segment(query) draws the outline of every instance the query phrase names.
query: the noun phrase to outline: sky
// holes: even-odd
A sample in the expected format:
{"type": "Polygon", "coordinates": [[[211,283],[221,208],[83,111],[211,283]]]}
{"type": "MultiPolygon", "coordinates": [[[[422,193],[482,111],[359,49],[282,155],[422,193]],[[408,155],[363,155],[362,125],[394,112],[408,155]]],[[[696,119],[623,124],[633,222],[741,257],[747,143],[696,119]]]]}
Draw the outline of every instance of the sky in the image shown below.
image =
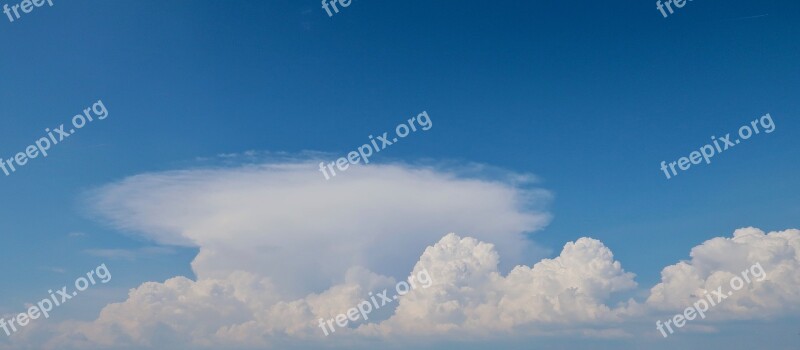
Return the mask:
{"type": "Polygon", "coordinates": [[[330,17],[317,1],[52,1],[12,21],[0,15],[0,117],[0,158],[8,160],[93,106],[93,121],[8,175],[0,174],[4,278],[0,285],[0,317],[10,318],[103,264],[114,278],[87,289],[9,337],[0,330],[0,349],[86,348],[356,348],[415,346],[434,349],[479,348],[524,349],[754,348],[790,349],[798,340],[800,262],[798,137],[800,133],[800,4],[789,0],[690,2],[665,18],[652,2],[520,1],[421,1],[387,2],[355,0],[330,17]],[[655,325],[689,306],[698,290],[712,288],[759,261],[769,277],[751,284],[709,312],[709,318],[692,321],[664,340],[655,325]],[[316,319],[335,317],[368,296],[424,270],[431,273],[433,289],[416,289],[368,322],[360,322],[325,337],[316,319]],[[414,117],[420,126],[423,110],[431,123],[327,181],[317,164],[333,162],[414,117]],[[690,154],[747,124],[765,128],[768,113],[773,127],[667,179],[660,166],[690,154]]]}

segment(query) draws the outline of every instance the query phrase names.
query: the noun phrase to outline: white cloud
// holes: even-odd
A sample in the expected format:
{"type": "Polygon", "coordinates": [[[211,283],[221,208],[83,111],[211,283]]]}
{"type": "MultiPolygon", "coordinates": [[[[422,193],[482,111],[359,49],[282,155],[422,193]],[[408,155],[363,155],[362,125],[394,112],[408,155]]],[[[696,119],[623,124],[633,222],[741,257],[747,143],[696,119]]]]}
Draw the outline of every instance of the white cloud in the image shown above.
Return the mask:
{"type": "MultiPolygon", "coordinates": [[[[425,250],[411,271],[415,276],[423,269],[428,270],[433,282],[429,288],[413,290],[399,299],[399,305],[388,320],[361,324],[354,329],[340,329],[327,339],[317,327],[318,318],[330,318],[356,305],[371,291],[379,291],[394,284],[394,280],[359,267],[349,268],[344,280],[321,293],[312,293],[296,300],[280,297],[271,280],[248,272],[234,272],[222,279],[201,279],[195,282],[179,276],[162,283],[147,283],[132,291],[126,302],[108,305],[95,322],[70,322],[60,325],[56,337],[50,340],[49,348],[136,347],[174,348],[282,348],[275,344],[285,340],[308,347],[335,346],[350,348],[371,344],[368,339],[389,339],[396,343],[427,336],[446,339],[495,338],[501,335],[540,335],[603,338],[631,337],[640,324],[654,322],[654,314],[669,309],[682,310],[690,300],[656,299],[687,290],[684,284],[696,285],[694,276],[704,276],[707,286],[716,288],[713,275],[728,277],[755,262],[763,262],[768,277],[736,293],[741,296],[714,307],[709,313],[730,314],[741,320],[791,314],[800,300],[796,291],[799,229],[765,234],[755,228],[736,230],[733,238],[714,238],[692,249],[692,260],[664,268],[665,283],[655,286],[647,302],[610,305],[613,294],[635,287],[632,273],[625,272],[610,250],[597,240],[585,237],[568,243],[557,257],[540,261],[531,267],[519,266],[504,276],[496,269],[500,256],[492,245],[472,238],[449,234],[425,250]],[[739,252],[741,259],[729,259],[727,247],[739,252]],[[738,247],[720,246],[735,243],[738,247]]],[[[689,326],[696,332],[716,331],[710,322],[720,316],[689,326]]],[[[646,327],[651,336],[657,331],[646,327]]]]}
{"type": "Polygon", "coordinates": [[[662,282],[653,287],[646,303],[649,308],[660,310],[682,310],[704,296],[706,290],[710,293],[720,287],[733,293],[707,313],[710,319],[752,319],[773,317],[800,311],[800,265],[800,230],[790,230],[766,233],[753,227],[736,230],[732,238],[718,237],[707,241],[691,250],[691,259],[665,268],[662,272],[662,282]],[[762,281],[752,277],[753,273],[748,273],[752,282],[745,284],[744,288],[734,292],[730,286],[730,280],[735,276],[741,277],[744,270],[750,269],[755,264],[759,264],[767,275],[762,281]]]}
{"type": "Polygon", "coordinates": [[[461,333],[470,335],[509,332],[523,326],[534,326],[538,324],[560,324],[568,328],[575,324],[608,322],[618,320],[611,309],[604,304],[612,293],[636,287],[633,274],[624,272],[619,262],[613,261],[613,253],[599,241],[585,237],[566,244],[558,257],[541,261],[531,267],[519,266],[504,277],[497,269],[499,257],[492,245],[470,238],[462,238],[450,233],[424,252],[413,273],[427,269],[436,283],[428,289],[417,289],[402,298],[396,313],[391,319],[381,324],[365,327],[364,333],[388,334],[397,332],[419,334],[461,333]]]}
{"type": "Polygon", "coordinates": [[[550,218],[547,213],[529,209],[540,206],[550,198],[546,192],[501,182],[460,177],[456,174],[427,168],[398,165],[373,165],[352,168],[328,182],[318,170],[317,163],[272,164],[231,169],[178,171],[135,176],[97,190],[89,201],[101,215],[117,227],[135,232],[162,244],[179,244],[199,247],[199,254],[191,265],[198,278],[223,278],[233,271],[245,271],[272,278],[280,291],[296,297],[323,290],[342,277],[351,266],[361,265],[381,274],[399,276],[413,263],[424,247],[448,232],[455,231],[494,243],[511,263],[520,262],[522,253],[530,244],[522,234],[542,228],[550,218]]]}
{"type": "Polygon", "coordinates": [[[222,279],[200,279],[195,282],[179,276],[162,283],[147,283],[132,291],[125,302],[107,306],[96,321],[88,323],[74,323],[62,328],[62,334],[51,342],[51,347],[68,345],[84,348],[91,346],[135,346],[206,347],[225,346],[270,347],[275,339],[289,338],[308,344],[328,341],[349,343],[363,338],[412,335],[446,336],[461,335],[477,336],[517,330],[537,331],[539,326],[558,325],[561,333],[569,330],[593,337],[603,337],[627,335],[611,324],[621,322],[614,310],[605,304],[612,293],[634,288],[633,275],[625,272],[607,248],[597,240],[585,238],[566,244],[559,257],[544,260],[531,267],[520,266],[504,277],[498,270],[499,255],[491,244],[450,234],[425,250],[411,272],[414,276],[424,269],[429,272],[433,283],[430,287],[415,289],[399,299],[399,306],[389,320],[359,324],[356,329],[339,329],[327,339],[316,325],[319,318],[328,319],[357,305],[370,291],[377,292],[394,285],[394,279],[378,275],[359,267],[350,268],[344,281],[319,294],[312,293],[300,299],[281,298],[271,281],[248,272],[235,272],[222,279]]]}
{"type": "MultiPolygon", "coordinates": [[[[126,301],[106,306],[94,322],[65,322],[41,331],[45,335],[34,337],[28,329],[24,341],[43,338],[48,344],[31,348],[151,347],[156,348],[287,348],[285,344],[301,344],[304,348],[369,346],[368,339],[407,341],[410,335],[456,339],[539,334],[607,338],[631,336],[638,324],[654,322],[654,314],[686,308],[692,300],[691,294],[711,287],[759,261],[769,277],[753,284],[713,310],[718,320],[769,317],[797,311],[800,299],[797,292],[800,230],[766,233],[752,228],[737,230],[732,238],[714,238],[692,249],[691,259],[663,269],[663,282],[653,287],[647,301],[613,304],[614,294],[635,289],[634,275],[626,272],[603,242],[586,237],[566,244],[558,256],[529,266],[520,265],[505,274],[499,264],[501,259],[520,262],[524,234],[546,225],[548,214],[536,210],[550,195],[509,182],[481,179],[433,169],[399,165],[373,165],[352,169],[328,183],[312,163],[276,163],[232,169],[178,171],[136,176],[99,189],[93,197],[101,214],[117,227],[135,232],[162,244],[193,245],[200,251],[192,265],[198,280],[175,277],[162,283],[148,282],[131,291],[126,301]],[[325,337],[317,326],[319,318],[328,319],[358,304],[368,294],[394,285],[395,278],[417,273],[423,268],[430,273],[434,285],[405,294],[388,314],[325,337]]],[[[708,322],[696,326],[708,331],[708,322]]],[[[21,342],[12,348],[25,348],[21,342]]]]}

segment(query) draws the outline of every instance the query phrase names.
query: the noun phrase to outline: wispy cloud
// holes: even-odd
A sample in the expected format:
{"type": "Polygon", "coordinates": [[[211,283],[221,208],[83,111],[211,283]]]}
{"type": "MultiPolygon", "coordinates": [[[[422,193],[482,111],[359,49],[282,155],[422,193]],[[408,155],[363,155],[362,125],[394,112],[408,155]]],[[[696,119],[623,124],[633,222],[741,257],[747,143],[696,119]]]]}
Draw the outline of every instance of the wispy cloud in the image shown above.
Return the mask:
{"type": "Polygon", "coordinates": [[[160,255],[168,255],[176,253],[173,248],[167,247],[154,246],[152,247],[145,247],[133,249],[88,249],[83,251],[90,255],[103,258],[114,259],[135,260],[138,258],[160,255]]]}

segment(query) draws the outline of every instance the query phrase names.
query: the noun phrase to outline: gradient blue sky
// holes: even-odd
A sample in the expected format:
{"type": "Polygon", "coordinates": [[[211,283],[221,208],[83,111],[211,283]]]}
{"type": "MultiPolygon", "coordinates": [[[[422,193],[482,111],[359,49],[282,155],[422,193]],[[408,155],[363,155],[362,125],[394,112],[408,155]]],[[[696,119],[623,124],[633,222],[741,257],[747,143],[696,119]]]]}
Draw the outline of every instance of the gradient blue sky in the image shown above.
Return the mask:
{"type": "MultiPolygon", "coordinates": [[[[7,159],[99,98],[109,110],[109,118],[94,122],[51,150],[49,157],[36,159],[11,176],[0,176],[3,239],[0,252],[6,262],[0,297],[0,313],[20,312],[22,303],[39,297],[97,265],[100,259],[84,252],[89,249],[137,249],[151,244],[103,225],[89,217],[79,198],[89,189],[139,173],[197,166],[196,158],[252,150],[297,153],[308,150],[344,154],[365,142],[367,135],[386,130],[425,109],[434,120],[434,128],[393,147],[374,161],[434,159],[477,162],[541,177],[540,186],[553,192],[552,223],[532,238],[556,254],[565,242],[587,235],[608,245],[644,288],[658,282],[661,268],[688,257],[689,248],[747,225],[770,231],[797,227],[800,160],[797,141],[800,134],[800,4],[795,1],[694,1],[664,20],[651,1],[512,1],[501,3],[471,1],[353,1],[352,5],[330,19],[315,1],[55,1],[55,6],[39,8],[12,24],[1,18],[0,155],[7,159]],[[659,168],[660,161],[674,161],[707,143],[710,137],[732,132],[767,112],[774,117],[776,132],[756,137],[668,181],[659,168]]],[[[114,283],[57,316],[93,319],[102,304],[123,299],[127,289],[180,274],[191,276],[192,249],[176,248],[174,253],[113,260],[114,283]]]]}

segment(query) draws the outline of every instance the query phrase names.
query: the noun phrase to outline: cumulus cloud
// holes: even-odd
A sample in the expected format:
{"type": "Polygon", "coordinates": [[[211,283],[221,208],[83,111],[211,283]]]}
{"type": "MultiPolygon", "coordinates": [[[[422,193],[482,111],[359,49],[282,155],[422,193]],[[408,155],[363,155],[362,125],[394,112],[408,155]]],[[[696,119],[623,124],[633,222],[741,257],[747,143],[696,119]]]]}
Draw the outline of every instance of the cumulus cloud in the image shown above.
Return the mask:
{"type": "Polygon", "coordinates": [[[712,289],[759,261],[768,277],[749,285],[712,311],[718,315],[705,321],[770,317],[797,311],[800,251],[800,230],[765,233],[752,227],[735,231],[732,238],[717,237],[692,248],[691,259],[664,268],[661,282],[652,288],[646,300],[617,302],[616,293],[633,291],[638,285],[606,245],[596,239],[582,238],[565,244],[558,256],[529,265],[520,258],[528,233],[546,225],[549,215],[537,209],[550,198],[547,193],[513,181],[497,181],[429,168],[404,165],[373,165],[353,168],[334,180],[326,182],[311,162],[289,162],[225,169],[203,169],[140,175],[100,188],[90,196],[100,216],[117,227],[162,244],[197,246],[200,252],[192,264],[197,280],[177,276],[162,282],[149,282],[131,290],[126,300],[106,306],[94,322],[67,321],[52,327],[29,327],[12,348],[34,348],[250,348],[331,347],[352,348],[370,339],[409,339],[408,335],[449,338],[547,334],[595,337],[631,337],[636,324],[653,322],[656,314],[685,308],[705,289],[712,289]],[[431,287],[413,290],[365,323],[355,323],[326,338],[317,323],[319,319],[330,319],[365,300],[368,293],[394,287],[395,281],[424,270],[433,280],[431,287]],[[504,271],[499,261],[511,261],[516,267],[504,271]]]}
{"type": "Polygon", "coordinates": [[[48,343],[47,348],[135,347],[177,348],[222,347],[260,348],[275,345],[276,339],[291,338],[318,341],[322,334],[316,323],[318,317],[331,317],[352,307],[371,290],[381,289],[394,283],[394,279],[372,273],[361,267],[354,267],[347,272],[344,281],[319,294],[312,293],[298,300],[285,300],[279,297],[271,280],[243,271],[234,272],[222,279],[209,278],[193,281],[183,277],[172,278],[162,283],[148,282],[130,291],[126,301],[107,305],[94,322],[71,322],[61,325],[59,334],[48,343]]]}
{"type": "Polygon", "coordinates": [[[557,324],[567,326],[585,323],[598,323],[618,320],[611,309],[604,304],[612,293],[635,288],[634,275],[623,270],[620,263],[614,260],[612,252],[599,241],[586,237],[566,244],[558,257],[540,261],[531,267],[519,265],[504,277],[497,269],[499,257],[492,245],[472,238],[461,238],[454,234],[449,234],[436,244],[426,249],[414,269],[415,273],[425,268],[436,281],[431,288],[414,290],[402,299],[395,315],[389,320],[378,325],[365,327],[364,333],[403,333],[426,334],[463,333],[472,335],[511,331],[523,326],[532,326],[538,324],[557,324]]]}
{"type": "MultiPolygon", "coordinates": [[[[429,287],[413,289],[401,298],[391,318],[337,330],[336,339],[380,336],[469,334],[473,336],[501,331],[510,332],[522,326],[533,329],[536,324],[556,324],[570,329],[576,324],[597,324],[619,320],[605,303],[611,293],[634,287],[633,275],[625,272],[607,247],[595,239],[584,238],[568,243],[558,257],[541,261],[532,267],[520,266],[504,277],[498,270],[499,256],[493,245],[473,238],[463,238],[451,233],[424,251],[410,274],[419,275],[422,270],[428,271],[432,282],[429,287]]],[[[66,344],[83,347],[100,346],[152,346],[154,342],[160,345],[200,347],[228,346],[259,347],[274,345],[274,340],[288,337],[309,343],[319,343],[325,337],[317,325],[317,319],[330,319],[365,300],[369,292],[393,287],[395,279],[378,275],[357,266],[346,273],[345,281],[319,294],[312,293],[300,299],[285,301],[278,297],[271,280],[245,272],[236,272],[223,279],[199,279],[195,282],[179,276],[162,283],[147,283],[133,290],[125,302],[107,306],[95,322],[74,323],[50,344],[54,347],[66,344]]]]}
{"type": "Polygon", "coordinates": [[[800,284],[800,230],[790,230],[766,233],[761,230],[752,227],[736,230],[731,238],[719,237],[707,241],[691,250],[689,261],[683,261],[665,268],[662,272],[662,281],[652,288],[646,304],[649,308],[657,310],[681,310],[720,287],[732,293],[724,301],[714,307],[708,314],[709,319],[746,319],[765,318],[789,314],[800,310],[800,292],[797,288],[800,284]],[[751,282],[745,282],[742,289],[734,291],[730,284],[731,279],[737,276],[741,279],[746,269],[751,282]],[[752,268],[757,263],[763,270],[765,277],[753,277],[760,275],[759,268],[752,268]]]}
{"type": "MultiPolygon", "coordinates": [[[[501,334],[532,335],[540,334],[594,337],[628,337],[639,322],[653,322],[653,313],[686,307],[692,299],[665,298],[689,289],[699,277],[710,288],[715,287],[713,275],[728,277],[750,267],[749,263],[765,261],[766,277],[737,292],[741,297],[716,306],[710,313],[729,314],[745,319],[786,314],[795,310],[799,300],[796,290],[799,230],[766,233],[750,228],[735,231],[733,238],[714,238],[692,249],[692,260],[664,268],[664,281],[656,286],[645,303],[630,302],[611,306],[612,294],[636,287],[633,274],[625,271],[609,249],[598,240],[583,238],[567,243],[556,258],[542,260],[530,267],[521,265],[504,276],[497,268],[500,256],[492,244],[450,233],[425,250],[411,270],[411,275],[418,275],[423,269],[430,274],[432,283],[428,288],[413,289],[400,299],[390,318],[339,329],[333,338],[325,338],[315,322],[320,318],[328,319],[358,304],[369,293],[391,287],[396,281],[358,266],[348,269],[344,281],[320,293],[312,293],[298,299],[280,298],[271,279],[246,272],[235,272],[223,279],[199,279],[195,282],[179,276],[162,283],[149,282],[133,290],[125,302],[108,305],[94,322],[70,322],[62,324],[45,348],[147,347],[180,349],[187,348],[286,348],[277,344],[286,341],[313,347],[337,345],[348,349],[369,339],[408,339],[409,335],[447,338],[496,337],[501,334]],[[738,244],[739,259],[730,259],[719,244],[738,244]]],[[[713,331],[706,322],[693,327],[703,331],[713,331]]]]}

